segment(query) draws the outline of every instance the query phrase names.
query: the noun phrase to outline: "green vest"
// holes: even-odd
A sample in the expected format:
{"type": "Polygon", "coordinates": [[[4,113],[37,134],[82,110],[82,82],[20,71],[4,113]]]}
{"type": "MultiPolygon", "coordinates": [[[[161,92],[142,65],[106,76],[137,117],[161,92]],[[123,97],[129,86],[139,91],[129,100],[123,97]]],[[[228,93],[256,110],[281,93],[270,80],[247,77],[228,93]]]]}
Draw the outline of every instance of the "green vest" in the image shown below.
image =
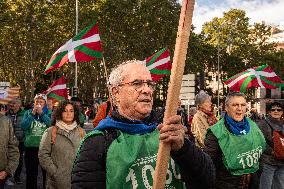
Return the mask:
{"type": "Polygon", "coordinates": [[[32,122],[30,128],[26,131],[25,132],[25,138],[24,143],[25,147],[39,147],[42,136],[44,132],[48,127],[43,123],[39,121],[35,120],[33,121],[32,122]]]}
{"type": "Polygon", "coordinates": [[[218,143],[222,151],[223,155],[222,159],[225,166],[229,172],[233,175],[241,175],[246,174],[253,173],[259,169],[259,160],[261,155],[265,149],[266,144],[265,139],[262,133],[255,123],[250,119],[248,119],[250,127],[250,130],[248,134],[239,136],[232,134],[226,127],[224,123],[224,118],[217,123],[213,126],[209,128],[207,133],[211,132],[215,135],[218,140],[218,143]]]}
{"type": "MultiPolygon", "coordinates": [[[[160,131],[156,130],[152,132],[142,135],[132,135],[125,133],[119,131],[120,133],[119,137],[111,143],[107,152],[106,163],[106,183],[107,189],[121,188],[126,189],[148,189],[152,188],[154,171],[156,164],[157,155],[159,143],[159,132],[160,131]]],[[[184,184],[181,180],[180,172],[178,167],[175,163],[173,159],[170,159],[167,172],[166,184],[165,188],[177,189],[181,189],[186,188],[184,184]]],[[[98,135],[103,133],[100,131],[93,131],[98,135]]]]}

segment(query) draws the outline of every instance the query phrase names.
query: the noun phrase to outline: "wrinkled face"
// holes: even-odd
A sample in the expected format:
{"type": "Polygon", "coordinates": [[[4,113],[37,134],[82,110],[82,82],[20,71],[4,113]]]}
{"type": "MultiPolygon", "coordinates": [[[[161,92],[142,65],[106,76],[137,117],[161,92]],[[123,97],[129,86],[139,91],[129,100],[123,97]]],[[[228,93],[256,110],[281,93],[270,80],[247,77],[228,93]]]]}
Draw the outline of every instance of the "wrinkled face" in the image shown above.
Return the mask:
{"type": "Polygon", "coordinates": [[[19,111],[20,110],[21,104],[16,100],[11,100],[13,101],[9,102],[9,109],[13,111],[15,113],[19,111]]]}
{"type": "Polygon", "coordinates": [[[151,113],[153,102],[153,88],[146,83],[142,83],[141,86],[141,81],[146,82],[152,81],[150,73],[146,67],[142,65],[136,64],[129,64],[125,66],[124,79],[120,86],[112,88],[112,93],[115,98],[115,102],[118,108],[119,113],[128,118],[134,120],[141,120],[151,113]],[[140,85],[138,84],[140,80],[140,85]]]}
{"type": "Polygon", "coordinates": [[[211,99],[207,99],[203,102],[205,103],[203,103],[198,107],[200,107],[208,111],[212,111],[212,104],[211,99]]]}
{"type": "Polygon", "coordinates": [[[35,103],[34,104],[38,106],[40,105],[42,109],[43,105],[44,107],[46,103],[44,99],[40,98],[36,98],[38,99],[35,99],[35,103]]]}
{"type": "Polygon", "coordinates": [[[246,112],[247,104],[245,98],[241,96],[234,96],[230,98],[228,103],[225,108],[225,109],[227,113],[233,120],[238,121],[242,121],[244,117],[246,112]]]}
{"type": "Polygon", "coordinates": [[[62,121],[67,124],[72,124],[74,120],[74,109],[72,105],[71,104],[67,104],[64,111],[62,113],[62,121]]]}
{"type": "Polygon", "coordinates": [[[269,112],[269,113],[272,117],[276,119],[280,119],[283,114],[283,109],[281,107],[277,106],[273,106],[269,112]]]}

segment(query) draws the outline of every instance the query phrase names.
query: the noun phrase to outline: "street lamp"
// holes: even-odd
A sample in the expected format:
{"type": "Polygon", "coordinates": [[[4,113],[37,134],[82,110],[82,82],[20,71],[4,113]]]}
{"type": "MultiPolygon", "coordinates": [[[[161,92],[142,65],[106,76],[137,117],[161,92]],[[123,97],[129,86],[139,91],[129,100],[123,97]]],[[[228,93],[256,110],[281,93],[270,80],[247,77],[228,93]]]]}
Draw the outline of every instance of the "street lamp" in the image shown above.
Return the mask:
{"type": "MultiPolygon", "coordinates": [[[[76,97],[77,97],[78,89],[77,91],[78,87],[78,83],[77,85],[78,81],[77,83],[78,77],[78,69],[77,60],[75,63],[75,78],[74,91],[72,92],[76,93],[72,95],[76,97]]],[[[76,0],[76,36],[78,33],[78,16],[79,12],[78,9],[78,0],[76,0]]]]}
{"type": "Polygon", "coordinates": [[[220,90],[219,86],[220,82],[220,46],[219,41],[220,33],[220,29],[223,25],[223,24],[219,27],[218,28],[217,44],[217,78],[218,76],[217,85],[217,101],[218,111],[218,115],[220,115],[219,109],[220,107],[219,108],[220,104],[220,93],[219,88],[220,90]]]}
{"type": "Polygon", "coordinates": [[[218,76],[217,85],[217,101],[218,111],[218,115],[220,115],[219,109],[220,107],[219,108],[220,104],[220,86],[219,88],[220,82],[220,29],[223,28],[223,27],[226,22],[225,20],[218,28],[217,31],[218,31],[217,40],[217,78],[218,76]]]}

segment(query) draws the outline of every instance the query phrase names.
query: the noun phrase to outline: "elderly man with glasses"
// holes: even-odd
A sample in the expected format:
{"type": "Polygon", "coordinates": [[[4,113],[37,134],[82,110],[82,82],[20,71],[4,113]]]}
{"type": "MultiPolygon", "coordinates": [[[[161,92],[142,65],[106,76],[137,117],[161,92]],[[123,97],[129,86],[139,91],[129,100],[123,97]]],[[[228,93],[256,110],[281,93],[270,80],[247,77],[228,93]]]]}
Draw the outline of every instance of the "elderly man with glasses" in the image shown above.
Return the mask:
{"type": "Polygon", "coordinates": [[[154,113],[152,110],[155,85],[151,78],[151,74],[143,63],[139,61],[129,61],[120,65],[111,72],[109,79],[109,88],[115,109],[110,116],[100,122],[93,132],[86,137],[79,150],[74,166],[72,174],[72,189],[81,189],[95,188],[99,189],[112,188],[126,189],[129,188],[151,188],[153,183],[153,176],[156,163],[159,141],[171,143],[171,159],[168,166],[166,188],[185,188],[185,184],[191,188],[210,188],[214,181],[214,166],[209,156],[201,151],[191,142],[185,139],[184,125],[180,124],[181,120],[180,116],[174,116],[166,120],[167,128],[162,124],[158,124],[154,113]]]}
{"type": "MultiPolygon", "coordinates": [[[[268,105],[268,115],[265,120],[261,120],[258,124],[259,128],[261,129],[263,133],[267,143],[267,147],[263,154],[261,164],[262,162],[262,173],[260,179],[260,189],[271,189],[269,188],[278,189],[284,189],[284,156],[279,159],[279,157],[275,156],[274,149],[274,145],[273,138],[276,136],[272,133],[275,132],[282,134],[282,151],[284,151],[284,124],[281,118],[283,115],[283,108],[281,104],[277,102],[274,102],[268,105]]],[[[280,140],[281,142],[281,137],[280,140]]]]}

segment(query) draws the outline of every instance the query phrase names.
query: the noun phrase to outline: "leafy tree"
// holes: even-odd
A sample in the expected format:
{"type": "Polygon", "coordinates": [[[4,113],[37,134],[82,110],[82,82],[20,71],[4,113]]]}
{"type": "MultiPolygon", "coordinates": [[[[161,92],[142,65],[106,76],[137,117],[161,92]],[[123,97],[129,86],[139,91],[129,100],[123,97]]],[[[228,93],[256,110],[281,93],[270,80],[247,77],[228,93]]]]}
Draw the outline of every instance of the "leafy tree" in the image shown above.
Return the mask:
{"type": "Polygon", "coordinates": [[[283,56],[281,57],[283,51],[277,52],[275,48],[275,44],[267,42],[271,32],[271,27],[266,25],[263,23],[256,23],[250,27],[249,22],[249,18],[246,16],[245,11],[237,9],[232,9],[227,12],[225,12],[222,18],[213,17],[212,21],[208,22],[203,25],[202,35],[204,35],[205,43],[212,45],[217,49],[217,54],[219,54],[220,61],[221,79],[232,76],[246,69],[264,64],[268,64],[275,69],[283,66],[283,56]]]}
{"type": "MultiPolygon", "coordinates": [[[[74,83],[74,63],[69,63],[46,77],[41,76],[51,55],[63,44],[75,35],[75,1],[67,0],[58,1],[46,0],[17,0],[13,1],[7,0],[3,0],[0,4],[1,11],[0,16],[1,26],[0,30],[1,34],[0,73],[0,79],[3,81],[9,81],[16,85],[20,85],[23,91],[23,98],[28,101],[32,99],[34,93],[44,89],[55,79],[65,73],[70,88],[74,83]]],[[[174,0],[130,0],[118,1],[96,0],[83,0],[79,2],[79,31],[87,26],[96,20],[98,20],[100,27],[100,33],[103,44],[104,56],[108,71],[117,64],[128,59],[138,59],[142,60],[164,47],[174,48],[180,5],[174,0]]],[[[78,78],[79,96],[85,99],[92,99],[94,91],[97,97],[105,97],[107,93],[103,66],[100,60],[86,63],[78,63],[78,78]]]]}

